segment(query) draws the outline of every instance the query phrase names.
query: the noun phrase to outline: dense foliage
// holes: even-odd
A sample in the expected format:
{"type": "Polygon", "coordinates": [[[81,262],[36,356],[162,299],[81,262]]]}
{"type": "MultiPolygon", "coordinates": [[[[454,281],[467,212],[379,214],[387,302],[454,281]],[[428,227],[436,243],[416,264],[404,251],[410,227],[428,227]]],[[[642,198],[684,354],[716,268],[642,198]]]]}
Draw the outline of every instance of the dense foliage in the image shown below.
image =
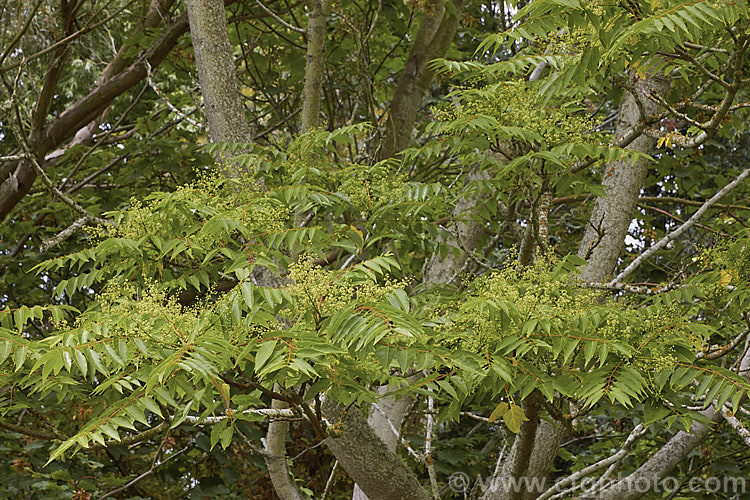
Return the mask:
{"type": "MultiPolygon", "coordinates": [[[[50,127],[80,104],[117,47],[130,59],[153,46],[169,28],[142,25],[146,3],[121,1],[79,7],[2,3],[0,74],[4,88],[0,167],[10,172],[23,157],[47,172],[3,219],[0,272],[0,449],[8,459],[0,467],[0,495],[18,498],[177,497],[258,498],[272,495],[264,461],[268,420],[291,422],[288,463],[302,494],[350,498],[352,483],[322,443],[343,435],[346,426],[324,414],[326,403],[364,414],[385,395],[414,400],[399,437],[398,454],[434,496],[466,495],[451,482],[458,472],[471,479],[491,476],[514,439],[539,422],[556,422],[569,437],[554,458],[553,478],[600,471],[603,488],[616,462],[621,477],[632,472],[671,436],[702,423],[713,432],[672,475],[682,477],[747,476],[746,420],[748,307],[750,300],[746,167],[746,74],[750,16],[744,2],[590,2],[547,0],[517,3],[447,2],[463,19],[451,51],[428,65],[437,75],[410,147],[394,158],[381,158],[387,108],[423,19],[434,15],[432,2],[350,1],[330,5],[323,100],[324,125],[301,135],[294,120],[302,101],[305,62],[304,9],[300,4],[231,2],[227,10],[244,103],[256,135],[243,144],[209,144],[193,99],[197,96],[189,37],[181,38],[144,81],[112,102],[91,141],[48,152],[31,136],[49,68],[62,61],[49,114],[50,127]],[[604,197],[612,165],[648,163],[616,279],[582,278],[595,246],[581,248],[595,201],[604,197]],[[641,116],[625,135],[613,123],[627,93],[641,116]],[[81,40],[64,53],[44,49],[75,32],[81,40]],[[431,279],[432,264],[457,260],[443,279],[431,279]],[[726,424],[716,424],[707,411],[726,408],[726,424]],[[654,147],[635,147],[628,135],[649,137],[654,147]],[[663,94],[648,88],[657,79],[670,80],[663,94]],[[715,216],[693,221],[698,208],[715,216]],[[721,202],[707,200],[723,189],[721,202]],[[226,164],[242,174],[227,176],[226,164]]],[[[674,498],[703,498],[679,483],[674,498]]],[[[186,25],[180,4],[170,16],[186,25]]]]}

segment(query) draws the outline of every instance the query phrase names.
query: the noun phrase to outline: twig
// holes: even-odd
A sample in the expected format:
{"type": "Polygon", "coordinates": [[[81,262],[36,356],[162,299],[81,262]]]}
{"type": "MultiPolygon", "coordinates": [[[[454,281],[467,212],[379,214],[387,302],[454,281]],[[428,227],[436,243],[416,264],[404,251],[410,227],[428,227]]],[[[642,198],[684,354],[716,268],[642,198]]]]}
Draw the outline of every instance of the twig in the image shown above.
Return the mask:
{"type": "Polygon", "coordinates": [[[354,253],[344,262],[340,268],[340,270],[346,269],[357,256],[357,253],[354,253]]]}
{"type": "Polygon", "coordinates": [[[637,440],[645,434],[648,428],[642,424],[638,424],[629,435],[618,452],[589,466],[582,469],[558,482],[539,496],[536,500],[544,500],[561,497],[561,493],[566,486],[576,483],[579,479],[610,465],[614,465],[627,455],[628,451],[637,440]]]}
{"type": "Polygon", "coordinates": [[[581,282],[577,284],[582,288],[588,288],[612,291],[622,291],[636,294],[649,296],[667,292],[685,286],[695,286],[693,285],[662,285],[653,287],[645,286],[639,286],[634,284],[620,283],[581,282]]]}
{"type": "Polygon", "coordinates": [[[329,477],[327,481],[323,492],[321,496],[321,500],[325,500],[330,490],[335,482],[335,473],[339,463],[337,459],[333,465],[329,477]]]}
{"type": "Polygon", "coordinates": [[[266,458],[266,451],[258,446],[251,440],[242,432],[238,431],[237,433],[245,443],[245,445],[249,447],[251,451],[262,457],[266,458]]]}
{"type": "Polygon", "coordinates": [[[28,30],[43,0],[37,0],[37,1],[30,10],[29,15],[24,24],[9,42],[0,57],[0,66],[4,62],[8,55],[12,52],[28,30]]]}
{"type": "MultiPolygon", "coordinates": [[[[238,413],[241,414],[254,414],[279,419],[301,419],[302,417],[291,409],[279,409],[268,408],[264,409],[249,409],[238,413]]],[[[232,414],[227,415],[212,416],[203,418],[197,416],[187,416],[184,421],[190,424],[196,424],[211,425],[216,424],[221,421],[232,417],[232,414]]]]}
{"type": "Polygon", "coordinates": [[[152,474],[161,466],[172,460],[192,447],[192,443],[182,449],[174,453],[164,460],[163,461],[155,462],[148,470],[122,486],[110,491],[99,497],[99,500],[103,500],[129,488],[141,480],[152,474]]]}
{"type": "MultiPolygon", "coordinates": [[[[655,207],[646,204],[639,201],[638,200],[637,205],[646,210],[650,210],[663,215],[680,223],[685,223],[684,219],[681,218],[665,210],[655,207]]],[[[717,231],[703,224],[695,223],[696,227],[709,231],[715,234],[721,234],[720,231],[717,231]]]]}
{"type": "Polygon", "coordinates": [[[92,214],[69,197],[57,189],[39,163],[36,158],[32,156],[30,160],[31,165],[40,177],[45,185],[49,188],[52,193],[62,201],[84,217],[84,218],[88,218],[92,221],[102,225],[108,225],[113,227],[117,227],[113,222],[97,217],[92,214]]]}
{"type": "Polygon", "coordinates": [[[731,410],[725,406],[722,406],[719,410],[721,414],[724,419],[739,435],[746,444],[750,447],[750,431],[746,428],[743,425],[737,417],[735,417],[731,410]]]}
{"type": "MultiPolygon", "coordinates": [[[[142,145],[136,152],[130,153],[125,153],[115,158],[106,165],[88,176],[77,184],[68,188],[65,193],[69,194],[78,190],[97,177],[108,171],[118,163],[129,156],[132,159],[142,155],[144,147],[142,145]]],[[[143,142],[145,143],[163,133],[171,127],[180,123],[185,118],[178,117],[163,126],[159,129],[148,136],[143,142]]],[[[196,108],[187,115],[192,114],[198,110],[196,108]]]]}
{"type": "Polygon", "coordinates": [[[23,154],[4,156],[0,156],[0,162],[11,162],[20,160],[24,159],[28,156],[27,155],[22,153],[23,154]]]}
{"type": "Polygon", "coordinates": [[[686,41],[682,44],[686,47],[698,50],[704,50],[710,52],[714,52],[725,53],[729,52],[725,49],[723,49],[716,47],[708,47],[691,42],[686,41]]]}
{"type": "Polygon", "coordinates": [[[391,430],[396,437],[400,440],[402,444],[407,450],[417,461],[421,461],[423,459],[415,451],[407,440],[401,436],[399,432],[393,423],[388,416],[377,404],[373,404],[372,407],[381,414],[388,424],[391,430]]]}
{"type": "Polygon", "coordinates": [[[473,419],[481,421],[486,423],[490,423],[489,418],[474,414],[475,413],[467,412],[460,412],[461,417],[462,416],[466,416],[473,419]]]}
{"type": "Polygon", "coordinates": [[[659,104],[665,108],[673,115],[678,118],[695,127],[703,130],[705,126],[704,124],[693,119],[686,114],[679,111],[665,100],[665,99],[657,94],[653,93],[649,93],[648,95],[650,99],[659,104]]]}
{"type": "MultiPolygon", "coordinates": [[[[131,435],[121,439],[121,440],[111,444],[117,446],[128,446],[139,443],[152,438],[163,431],[168,430],[171,424],[171,420],[166,420],[153,427],[137,434],[131,435]]],[[[100,449],[105,448],[110,445],[100,445],[102,444],[91,447],[90,449],[100,449]]]]}
{"type": "Polygon", "coordinates": [[[730,84],[725,81],[720,75],[713,73],[697,60],[693,55],[679,47],[675,47],[675,52],[683,59],[687,61],[692,63],[696,68],[708,78],[719,84],[721,86],[726,89],[730,88],[730,84]]]}
{"type": "Polygon", "coordinates": [[[89,216],[85,216],[78,219],[66,228],[53,237],[43,243],[40,248],[40,253],[44,253],[50,249],[57,246],[71,236],[82,227],[93,220],[93,217],[89,216]]]}
{"type": "Polygon", "coordinates": [[[268,14],[283,26],[288,29],[299,33],[306,34],[306,30],[289,24],[263,4],[260,0],[256,0],[257,5],[264,11],[268,14]]]}
{"type": "Polygon", "coordinates": [[[83,216],[83,218],[88,218],[92,221],[102,225],[108,225],[113,227],[117,227],[113,222],[102,219],[93,215],[69,197],[60,191],[52,182],[40,164],[37,158],[28,150],[28,146],[20,132],[16,127],[12,127],[18,141],[26,151],[26,156],[32,167],[43,182],[54,195],[77,212],[83,216]]]}
{"type": "Polygon", "coordinates": [[[727,344],[723,346],[715,348],[709,351],[701,351],[696,354],[696,359],[705,359],[712,360],[720,358],[733,350],[750,331],[750,328],[746,328],[735,337],[727,344]]]}
{"type": "Polygon", "coordinates": [[[321,440],[315,444],[304,449],[296,455],[295,456],[290,458],[288,461],[293,462],[307,452],[318,448],[324,444],[326,440],[321,440]]]}
{"type": "Polygon", "coordinates": [[[204,128],[202,124],[192,119],[172,104],[166,95],[161,92],[153,81],[151,75],[152,69],[150,63],[146,61],[147,76],[147,80],[148,84],[167,106],[171,110],[176,114],[187,121],[192,125],[198,128],[204,128]]]}
{"type": "Polygon", "coordinates": [[[434,464],[431,453],[432,453],[432,439],[435,426],[434,403],[434,399],[431,394],[427,399],[428,405],[427,423],[425,433],[425,445],[424,458],[426,463],[434,500],[440,500],[439,488],[435,471],[434,464]]]}
{"type": "MultiPolygon", "coordinates": [[[[683,198],[667,196],[649,197],[651,196],[642,196],[638,198],[638,202],[644,202],[667,203],[679,204],[695,206],[702,206],[705,202],[696,200],[692,200],[683,198]]],[[[729,205],[716,203],[711,207],[712,209],[727,210],[750,210],[750,206],[736,205],[731,204],[729,205]]]]}
{"type": "Polygon", "coordinates": [[[609,284],[614,285],[620,282],[634,271],[648,258],[666,246],[666,245],[680,236],[698,221],[705,212],[732,189],[738,185],[750,175],[750,168],[748,168],[708,200],[682,225],[669,233],[650,248],[639,256],[618,275],[609,284]]]}
{"type": "MultiPolygon", "coordinates": [[[[148,86],[144,85],[142,89],[124,112],[119,117],[115,123],[106,132],[101,138],[101,140],[97,140],[92,147],[89,148],[87,152],[80,157],[70,172],[63,180],[57,188],[62,192],[66,185],[78,171],[86,159],[96,151],[99,146],[106,144],[109,137],[117,131],[121,123],[135,106],[139,103],[145,92],[148,86]]],[[[92,138],[96,135],[92,134],[92,138]]],[[[93,123],[99,123],[97,121],[93,123]]]]}

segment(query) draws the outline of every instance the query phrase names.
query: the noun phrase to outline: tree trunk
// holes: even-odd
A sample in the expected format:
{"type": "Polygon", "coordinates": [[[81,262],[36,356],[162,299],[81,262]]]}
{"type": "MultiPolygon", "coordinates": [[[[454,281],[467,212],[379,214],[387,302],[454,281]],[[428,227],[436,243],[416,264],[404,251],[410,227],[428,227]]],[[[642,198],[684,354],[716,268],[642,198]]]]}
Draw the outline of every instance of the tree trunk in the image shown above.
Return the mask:
{"type": "MultiPolygon", "coordinates": [[[[249,142],[251,133],[239,92],[231,46],[229,41],[224,4],[223,0],[187,0],[187,7],[201,91],[203,98],[211,142],[249,142]]],[[[288,423],[283,421],[271,421],[269,425],[265,443],[266,449],[265,459],[268,472],[277,493],[282,499],[297,500],[303,498],[291,479],[286,461],[285,445],[288,423]]],[[[267,269],[256,268],[254,275],[260,285],[273,285],[277,282],[267,269]]],[[[235,176],[239,173],[231,163],[224,160],[222,165],[226,175],[235,176]]],[[[273,408],[283,408],[287,406],[283,403],[275,400],[271,402],[273,408]]]]}
{"type": "MultiPolygon", "coordinates": [[[[423,282],[427,284],[443,284],[455,282],[460,276],[469,258],[468,252],[475,251],[484,232],[485,225],[482,221],[474,219],[477,205],[480,201],[476,195],[459,198],[452,214],[453,221],[450,225],[452,240],[448,242],[460,249],[457,253],[452,251],[448,252],[443,258],[437,253],[433,253],[426,263],[423,273],[423,282]]],[[[490,174],[486,171],[481,172],[475,169],[466,176],[466,183],[477,180],[490,180],[490,174]]],[[[446,242],[441,238],[441,244],[446,242]]]]}
{"type": "MultiPolygon", "coordinates": [[[[229,142],[238,143],[251,141],[251,132],[239,91],[231,45],[229,41],[225,9],[223,0],[187,0],[186,3],[200,86],[208,124],[208,129],[211,142],[229,142]]],[[[226,172],[233,174],[237,172],[226,172]]]]}
{"type": "MultiPolygon", "coordinates": [[[[436,254],[426,263],[422,282],[429,284],[449,283],[459,275],[468,258],[467,252],[476,248],[484,231],[482,223],[471,218],[476,211],[476,206],[479,200],[476,196],[467,196],[458,201],[452,215],[455,221],[451,226],[454,236],[453,243],[460,249],[458,254],[450,252],[443,259],[436,254]]],[[[378,407],[370,410],[368,423],[376,437],[384,444],[390,452],[395,452],[398,442],[398,437],[393,431],[394,427],[399,433],[406,414],[413,403],[413,399],[405,397],[397,398],[389,397],[379,401],[378,407]]],[[[473,171],[467,175],[467,182],[489,179],[489,173],[473,171]]],[[[366,500],[368,496],[357,482],[352,500],[366,500]]],[[[347,457],[339,456],[334,450],[334,454],[347,471],[347,457]]],[[[369,449],[373,454],[373,458],[377,452],[375,444],[369,449]]],[[[379,391],[386,392],[389,388],[383,387],[379,391]]],[[[389,480],[386,475],[381,481],[389,480]]],[[[369,497],[373,500],[379,497],[369,497]]],[[[352,463],[349,468],[355,467],[352,463]]]]}
{"type": "MultiPolygon", "coordinates": [[[[619,257],[624,245],[624,238],[633,219],[633,211],[647,172],[648,160],[633,161],[621,160],[605,167],[602,183],[605,187],[606,197],[597,199],[589,223],[586,228],[578,254],[587,261],[580,278],[586,281],[607,281],[614,271],[619,257]]],[[[642,117],[637,100],[630,92],[626,93],[621,104],[615,135],[615,141],[630,132],[640,120],[659,112],[659,106],[646,96],[647,89],[657,95],[664,95],[669,84],[663,79],[653,77],[641,83],[636,81],[635,87],[639,93],[646,117],[642,117]]],[[[629,149],[644,153],[651,153],[655,141],[648,136],[642,135],[629,145],[629,149]]]]}
{"type": "MultiPolygon", "coordinates": [[[[188,27],[187,20],[183,15],[171,22],[162,35],[151,47],[142,52],[130,66],[124,67],[127,63],[124,58],[116,58],[103,72],[90,92],[56,117],[44,130],[34,133],[32,148],[43,167],[47,167],[65,152],[59,151],[48,156],[49,152],[60,146],[66,141],[75,136],[74,144],[84,144],[96,128],[89,125],[107,109],[115,98],[126,92],[147,76],[146,62],[154,69],[160,64],[188,27]]],[[[37,176],[36,172],[28,161],[20,161],[2,169],[6,174],[0,185],[0,218],[5,217],[30,190],[37,176]]],[[[157,18],[161,20],[171,2],[160,2],[153,0],[143,25],[147,27],[155,26],[157,18]]]]}
{"type": "Polygon", "coordinates": [[[361,409],[356,406],[347,408],[327,398],[323,403],[323,415],[333,425],[341,424],[342,431],[340,436],[327,438],[326,443],[348,474],[370,500],[430,500],[429,496],[410,469],[375,433],[361,413],[361,409]]]}
{"type": "Polygon", "coordinates": [[[308,17],[306,63],[304,94],[301,121],[301,132],[305,133],[318,125],[320,120],[322,87],[325,62],[326,20],[327,20],[328,0],[308,0],[308,17]]]}
{"type": "MultiPolygon", "coordinates": [[[[383,442],[389,451],[395,454],[399,443],[399,436],[396,432],[400,433],[402,428],[403,422],[414,402],[414,399],[410,397],[403,397],[387,396],[371,406],[370,412],[367,422],[374,432],[377,437],[383,442]]],[[[368,500],[367,494],[355,483],[352,500],[368,500]]],[[[389,386],[383,386],[377,389],[380,394],[384,394],[393,389],[389,386]]],[[[410,378],[410,383],[423,376],[419,374],[410,378]]]]}
{"type": "MultiPolygon", "coordinates": [[[[667,476],[688,454],[702,443],[712,429],[694,421],[689,432],[680,431],[676,434],[633,473],[609,488],[596,494],[597,500],[633,500],[643,496],[642,492],[647,484],[651,488],[667,476]]],[[[750,381],[750,350],[746,350],[742,358],[738,372],[750,381]]],[[[720,422],[722,418],[721,414],[713,404],[701,413],[714,423],[720,422]]]]}
{"type": "MultiPolygon", "coordinates": [[[[541,420],[537,425],[532,453],[528,460],[528,465],[522,477],[527,478],[529,487],[535,484],[542,486],[549,474],[555,457],[556,457],[563,434],[563,427],[541,420]]],[[[507,457],[503,462],[500,470],[495,473],[492,481],[482,497],[482,500],[504,500],[510,498],[514,493],[525,500],[531,500],[547,488],[542,487],[522,492],[511,486],[515,484],[524,484],[512,475],[512,468],[518,461],[519,449],[524,439],[517,438],[512,445],[507,457]]]]}
{"type": "MultiPolygon", "coordinates": [[[[453,39],[465,0],[453,0],[455,10],[448,14],[445,6],[446,0],[438,0],[425,13],[405,68],[398,81],[392,102],[386,127],[384,145],[379,157],[388,158],[407,146],[410,140],[417,113],[433,75],[426,65],[430,60],[444,56],[453,39]]],[[[400,432],[403,420],[413,401],[409,398],[386,398],[379,403],[380,411],[371,408],[367,422],[361,417],[349,425],[363,424],[367,429],[353,430],[349,436],[356,434],[369,440],[362,446],[351,440],[351,445],[358,453],[344,453],[346,446],[331,447],[332,452],[356,483],[352,500],[391,498],[382,496],[376,487],[392,481],[391,468],[400,470],[404,463],[394,454],[399,439],[394,433],[391,424],[400,432]],[[368,465],[375,462],[384,465],[384,475],[378,478],[377,471],[368,465]],[[379,460],[392,458],[397,461],[389,465],[379,460]],[[361,477],[369,484],[363,486],[355,476],[361,477]],[[370,483],[374,484],[373,490],[368,493],[370,483]],[[364,462],[364,470],[359,470],[364,462]]],[[[443,259],[435,258],[425,266],[424,282],[436,284],[449,281],[445,278],[455,276],[458,272],[448,272],[449,268],[462,268],[468,256],[464,253],[457,258],[451,255],[443,259]]],[[[454,229],[463,248],[473,249],[482,233],[477,230],[478,223],[471,222],[457,223],[454,229]]],[[[465,201],[454,213],[470,212],[476,204],[477,199],[465,201]]],[[[420,495],[428,495],[418,483],[420,495]]],[[[408,496],[395,496],[392,498],[411,498],[408,496]]],[[[400,495],[397,489],[394,494],[400,495]]]]}
{"type": "MultiPolygon", "coordinates": [[[[597,200],[579,249],[579,255],[587,260],[580,278],[587,281],[603,281],[608,279],[614,271],[624,244],[624,240],[631,222],[634,208],[647,171],[648,162],[644,160],[633,162],[623,159],[605,167],[603,178],[606,196],[597,200]]],[[[659,105],[650,100],[645,93],[650,91],[662,96],[669,86],[665,80],[654,77],[642,82],[636,82],[634,87],[639,94],[640,104],[631,93],[626,93],[621,104],[615,134],[617,139],[632,131],[640,121],[659,112],[659,105]],[[643,107],[646,116],[642,116],[639,104],[643,107]]],[[[522,475],[530,480],[527,484],[531,485],[534,478],[544,478],[548,475],[562,439],[563,432],[559,425],[546,424],[537,430],[534,447],[527,471],[522,475]]],[[[517,438],[499,476],[485,495],[484,499],[496,499],[507,498],[510,472],[519,456],[514,450],[521,438],[517,438]]],[[[655,140],[645,136],[641,136],[630,144],[629,148],[644,153],[651,153],[655,140]]],[[[525,498],[534,498],[533,491],[527,491],[525,498]]]]}
{"type": "Polygon", "coordinates": [[[453,9],[446,8],[446,0],[436,0],[427,3],[417,36],[410,52],[408,60],[400,77],[389,109],[384,140],[380,157],[389,158],[409,146],[417,114],[434,73],[427,66],[430,61],[445,55],[455,35],[463,9],[465,0],[452,0],[453,9]]]}

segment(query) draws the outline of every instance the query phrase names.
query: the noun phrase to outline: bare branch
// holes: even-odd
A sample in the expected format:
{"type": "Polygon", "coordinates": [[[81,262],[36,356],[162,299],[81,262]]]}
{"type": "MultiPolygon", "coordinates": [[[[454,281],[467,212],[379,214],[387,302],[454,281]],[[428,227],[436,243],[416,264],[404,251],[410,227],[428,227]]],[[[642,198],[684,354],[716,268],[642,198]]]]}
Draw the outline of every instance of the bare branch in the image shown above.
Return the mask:
{"type": "Polygon", "coordinates": [[[483,422],[487,423],[491,423],[490,422],[489,418],[478,415],[471,412],[464,412],[460,412],[461,417],[462,416],[466,416],[473,419],[483,422]]]}
{"type": "Polygon", "coordinates": [[[43,243],[40,248],[40,253],[44,253],[50,249],[57,246],[71,236],[82,227],[93,220],[93,218],[89,216],[85,216],[78,219],[72,224],[53,237],[43,243]]]}
{"type": "MultiPolygon", "coordinates": [[[[256,415],[260,415],[276,419],[293,420],[298,420],[302,419],[302,416],[291,409],[285,408],[267,408],[265,409],[250,409],[239,412],[239,414],[256,415]]],[[[230,414],[202,418],[198,416],[189,416],[185,418],[185,422],[194,425],[198,424],[207,425],[214,425],[221,421],[231,417],[234,415],[230,414]]]]}
{"type": "Polygon", "coordinates": [[[166,95],[159,89],[153,81],[151,76],[152,70],[151,66],[147,61],[146,63],[147,74],[146,76],[148,84],[152,89],[173,112],[194,126],[200,128],[204,128],[204,125],[194,120],[173,105],[166,95]]]}
{"type": "Polygon", "coordinates": [[[321,500],[325,500],[332,487],[335,482],[335,473],[337,469],[339,464],[338,460],[336,460],[333,465],[330,473],[329,478],[326,483],[324,490],[321,496],[321,500]]]}
{"type": "MultiPolygon", "coordinates": [[[[269,422],[266,438],[263,441],[265,452],[265,463],[274,488],[281,498],[292,500],[300,500],[303,498],[291,477],[287,462],[286,447],[286,438],[288,430],[288,422],[279,420],[269,422]]],[[[285,410],[288,403],[274,399],[272,402],[272,409],[279,410],[285,410]]]]}
{"type": "Polygon", "coordinates": [[[730,84],[725,81],[717,74],[713,73],[697,60],[693,55],[678,46],[675,48],[675,52],[683,59],[691,63],[702,73],[708,78],[712,80],[720,85],[726,89],[730,88],[730,84]]]}
{"type": "Polygon", "coordinates": [[[733,414],[731,410],[725,406],[722,406],[719,411],[724,419],[739,435],[746,444],[750,447],[750,431],[746,428],[743,425],[737,417],[733,414]]]}
{"type": "Polygon", "coordinates": [[[389,426],[394,435],[398,438],[406,450],[418,461],[422,461],[422,457],[414,450],[409,442],[401,435],[399,431],[386,413],[379,407],[377,403],[372,404],[372,409],[380,413],[389,426]]]}
{"type": "Polygon", "coordinates": [[[622,291],[635,294],[649,296],[667,292],[682,287],[679,285],[656,285],[652,286],[621,283],[611,283],[589,282],[581,281],[576,284],[582,288],[587,288],[614,291],[622,291]]]}
{"type": "Polygon", "coordinates": [[[26,158],[27,157],[25,153],[21,153],[23,154],[4,156],[0,156],[0,162],[9,162],[18,161],[26,158]]]}
{"type": "Polygon", "coordinates": [[[174,453],[162,461],[155,461],[148,470],[122,486],[110,491],[98,498],[101,500],[113,496],[118,493],[127,489],[143,479],[154,473],[158,468],[172,460],[192,447],[192,443],[182,449],[174,453]]]}
{"type": "Polygon", "coordinates": [[[435,409],[434,398],[430,395],[427,400],[428,404],[428,408],[427,421],[425,433],[425,443],[424,458],[426,463],[434,500],[440,500],[439,488],[435,471],[434,464],[432,457],[432,442],[435,425],[435,409]]]}
{"type": "MultiPolygon", "coordinates": [[[[683,198],[667,196],[660,196],[656,197],[650,196],[642,196],[637,199],[640,202],[673,203],[694,206],[701,206],[706,202],[704,201],[692,200],[683,198]]],[[[710,207],[711,209],[726,210],[750,210],[750,206],[736,205],[728,205],[715,203],[710,207]]]]}
{"type": "Polygon", "coordinates": [[[618,452],[589,466],[586,467],[558,482],[539,496],[536,500],[544,500],[556,498],[560,498],[580,487],[582,483],[568,490],[562,491],[567,485],[574,484],[582,478],[605,467],[614,465],[624,458],[634,443],[639,439],[647,432],[648,428],[642,424],[638,424],[629,435],[618,452]]]}
{"type": "MultiPolygon", "coordinates": [[[[17,127],[11,126],[13,132],[18,142],[26,151],[26,155],[28,162],[39,177],[52,193],[59,199],[83,216],[82,219],[104,225],[116,226],[113,222],[102,219],[93,215],[69,197],[60,191],[52,182],[40,164],[36,156],[29,150],[29,146],[21,135],[17,127]]],[[[77,225],[78,221],[72,225],[76,226],[66,237],[73,233],[72,232],[83,224],[83,222],[77,225]]]]}
{"type": "Polygon", "coordinates": [[[703,351],[696,354],[696,359],[707,359],[711,360],[720,358],[733,350],[747,335],[750,330],[750,328],[746,328],[731,340],[727,345],[712,347],[711,350],[703,351]]]}
{"type": "Polygon", "coordinates": [[[650,248],[639,256],[609,283],[614,285],[620,282],[634,271],[647,259],[666,246],[666,245],[680,236],[698,221],[703,214],[714,204],[735,187],[744,181],[750,174],[750,168],[748,168],[708,200],[682,225],[669,233],[650,248]]]}
{"type": "Polygon", "coordinates": [[[295,32],[306,34],[306,30],[296,26],[289,24],[263,4],[260,0],[256,0],[257,5],[264,11],[283,26],[288,29],[295,32]]]}

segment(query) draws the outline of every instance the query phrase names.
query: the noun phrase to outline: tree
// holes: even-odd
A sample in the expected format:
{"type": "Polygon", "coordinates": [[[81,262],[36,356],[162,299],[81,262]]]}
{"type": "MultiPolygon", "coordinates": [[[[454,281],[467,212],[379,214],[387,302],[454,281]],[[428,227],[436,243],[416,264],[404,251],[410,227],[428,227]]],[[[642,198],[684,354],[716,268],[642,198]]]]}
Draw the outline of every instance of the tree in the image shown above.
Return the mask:
{"type": "Polygon", "coordinates": [[[655,2],[618,5],[540,0],[514,5],[473,2],[189,2],[154,2],[4,6],[0,75],[5,90],[2,150],[3,277],[6,291],[0,298],[0,363],[3,379],[1,437],[7,453],[5,495],[160,497],[172,495],[300,498],[305,497],[444,498],[468,495],[486,498],[632,498],[671,489],[675,495],[742,494],[746,440],[748,266],[745,110],[748,13],[741,4],[655,2]],[[208,123],[207,133],[196,113],[199,89],[208,123]]]}

